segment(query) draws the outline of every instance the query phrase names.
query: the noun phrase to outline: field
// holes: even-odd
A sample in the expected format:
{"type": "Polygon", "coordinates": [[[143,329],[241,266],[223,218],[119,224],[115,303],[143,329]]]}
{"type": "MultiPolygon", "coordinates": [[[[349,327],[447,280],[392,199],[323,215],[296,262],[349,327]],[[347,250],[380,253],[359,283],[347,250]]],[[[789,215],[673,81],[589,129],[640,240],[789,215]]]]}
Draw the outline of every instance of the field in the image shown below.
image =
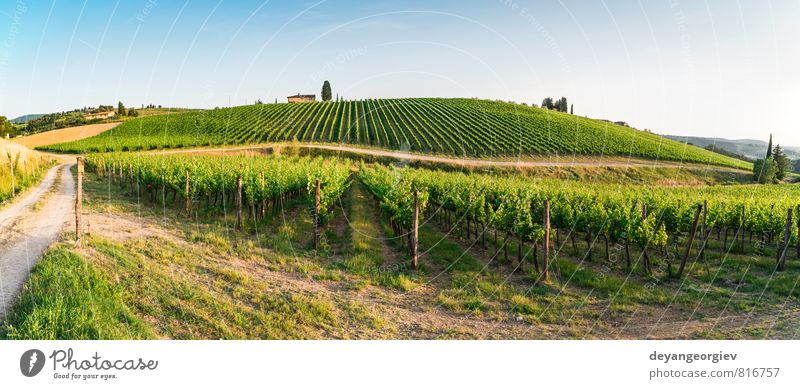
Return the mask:
{"type": "Polygon", "coordinates": [[[555,339],[562,338],[797,338],[800,270],[797,217],[787,221],[788,209],[796,216],[800,188],[793,186],[661,186],[537,178],[514,173],[446,171],[329,157],[297,156],[158,155],[142,153],[88,154],[85,198],[87,229],[81,248],[59,243],[38,263],[0,333],[5,338],[131,339],[354,338],[372,339],[439,338],[555,339]]]}
{"type": "Polygon", "coordinates": [[[32,135],[14,138],[12,141],[29,148],[34,148],[52,145],[58,143],[79,140],[95,136],[116,127],[120,123],[100,123],[66,128],[43,132],[32,135]]]}
{"type": "Polygon", "coordinates": [[[290,104],[268,104],[188,112],[141,118],[127,121],[113,130],[88,139],[43,147],[47,150],[76,153],[143,150],[220,145],[252,144],[288,141],[355,144],[395,150],[466,157],[519,157],[549,155],[577,155],[634,157],[660,161],[683,162],[750,169],[751,164],[641,131],[606,122],[543,109],[507,103],[473,99],[408,98],[290,104]]]}
{"type": "Polygon", "coordinates": [[[53,159],[40,153],[14,143],[4,140],[0,140],[0,204],[13,197],[29,187],[36,184],[42,176],[53,163],[53,159]]]}

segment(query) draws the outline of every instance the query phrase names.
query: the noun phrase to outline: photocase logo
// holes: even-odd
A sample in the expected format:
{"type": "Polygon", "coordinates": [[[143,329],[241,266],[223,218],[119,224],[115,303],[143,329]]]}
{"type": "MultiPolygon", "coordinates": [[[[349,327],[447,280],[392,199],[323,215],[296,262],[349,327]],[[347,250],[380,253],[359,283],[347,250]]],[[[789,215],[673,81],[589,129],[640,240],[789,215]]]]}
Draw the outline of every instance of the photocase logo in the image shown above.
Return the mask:
{"type": "Polygon", "coordinates": [[[27,377],[32,377],[37,375],[41,371],[44,366],[45,360],[45,356],[43,352],[37,349],[32,349],[23,353],[20,360],[20,369],[23,375],[27,377]]]}

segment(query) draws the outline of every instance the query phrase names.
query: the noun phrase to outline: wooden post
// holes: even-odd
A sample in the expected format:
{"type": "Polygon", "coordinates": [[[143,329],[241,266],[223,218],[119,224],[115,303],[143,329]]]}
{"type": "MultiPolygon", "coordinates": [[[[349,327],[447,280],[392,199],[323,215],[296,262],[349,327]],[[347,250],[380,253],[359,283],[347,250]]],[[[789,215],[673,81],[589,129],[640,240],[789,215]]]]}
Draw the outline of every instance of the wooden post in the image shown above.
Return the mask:
{"type": "Polygon", "coordinates": [[[544,213],[543,218],[544,240],[543,272],[542,277],[543,281],[547,282],[549,277],[549,262],[550,240],[550,205],[549,200],[544,200],[544,213]]]}
{"type": "MultiPolygon", "coordinates": [[[[649,237],[648,242],[644,244],[643,251],[643,262],[645,270],[649,274],[651,271],[650,260],[647,251],[647,247],[649,244],[649,237]]],[[[647,216],[647,207],[643,200],[641,209],[642,213],[642,217],[641,217],[643,224],[646,220],[647,216]]]]}
{"type": "Polygon", "coordinates": [[[741,240],[740,246],[741,252],[744,253],[744,238],[745,232],[744,234],[745,228],[745,208],[743,204],[742,209],[741,215],[740,238],[740,242],[741,240]]]}
{"type": "Polygon", "coordinates": [[[186,214],[189,219],[191,219],[191,208],[190,185],[190,174],[188,170],[185,173],[185,200],[186,198],[185,208],[186,214]]]}
{"type": "Polygon", "coordinates": [[[15,197],[15,174],[14,176],[15,170],[13,160],[10,155],[8,155],[10,167],[11,188],[11,198],[15,197]]]}
{"type": "Polygon", "coordinates": [[[791,235],[792,217],[792,208],[788,208],[787,215],[786,223],[784,233],[784,246],[780,253],[778,260],[778,270],[781,271],[785,270],[785,263],[786,255],[788,251],[790,242],[791,235]]]}
{"type": "Polygon", "coordinates": [[[315,250],[319,248],[320,238],[320,220],[319,216],[320,212],[320,201],[321,195],[320,191],[321,187],[320,179],[317,179],[315,189],[314,212],[314,248],[315,250]]]}
{"type": "Polygon", "coordinates": [[[678,278],[680,278],[685,268],[686,263],[688,259],[690,252],[697,230],[699,217],[702,210],[702,206],[699,206],[695,213],[694,219],[692,225],[686,248],[685,253],[682,259],[678,272],[678,278]]]}
{"type": "Polygon", "coordinates": [[[235,197],[236,203],[236,229],[241,230],[242,228],[242,197],[243,181],[243,177],[240,175],[237,180],[237,186],[236,199],[235,197]]]}
{"type": "Polygon", "coordinates": [[[84,157],[80,155],[77,159],[77,184],[76,191],[75,214],[75,226],[76,238],[75,245],[77,248],[80,244],[81,230],[82,198],[83,193],[82,186],[84,168],[84,157]]]}
{"type": "Polygon", "coordinates": [[[704,259],[704,253],[706,245],[708,240],[707,221],[707,200],[704,200],[702,205],[703,209],[702,217],[701,234],[703,241],[701,245],[699,256],[700,260],[704,259]]]}
{"type": "Polygon", "coordinates": [[[262,170],[259,174],[260,183],[262,200],[261,209],[261,216],[262,222],[266,220],[266,214],[267,202],[265,194],[265,178],[264,173],[262,170]]]}
{"type": "Polygon", "coordinates": [[[416,270],[418,267],[418,233],[419,211],[419,205],[418,200],[419,192],[415,190],[414,195],[414,208],[412,216],[412,224],[410,233],[411,235],[411,267],[416,270]]]}

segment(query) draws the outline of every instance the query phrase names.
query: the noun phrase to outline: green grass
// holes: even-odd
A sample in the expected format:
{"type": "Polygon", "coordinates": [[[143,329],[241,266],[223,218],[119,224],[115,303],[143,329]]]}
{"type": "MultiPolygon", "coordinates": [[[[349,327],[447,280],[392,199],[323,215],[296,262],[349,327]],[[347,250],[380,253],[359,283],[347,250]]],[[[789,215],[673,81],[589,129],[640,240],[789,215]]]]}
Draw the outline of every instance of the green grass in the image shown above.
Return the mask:
{"type": "Polygon", "coordinates": [[[10,339],[137,339],[152,338],[154,334],[150,326],[135,314],[127,304],[124,296],[126,292],[122,285],[116,283],[106,274],[99,271],[77,254],[61,246],[48,252],[34,268],[22,292],[0,331],[0,337],[10,339]]]}
{"type": "Polygon", "coordinates": [[[542,155],[580,155],[629,156],[660,160],[718,165],[749,169],[748,163],[642,131],[598,120],[542,109],[507,103],[473,99],[406,98],[357,101],[293,104],[270,104],[187,112],[141,118],[127,121],[118,127],[91,138],[47,147],[45,149],[66,152],[92,152],[138,150],[290,141],[295,139],[301,142],[346,143],[417,152],[480,157],[542,155]]]}

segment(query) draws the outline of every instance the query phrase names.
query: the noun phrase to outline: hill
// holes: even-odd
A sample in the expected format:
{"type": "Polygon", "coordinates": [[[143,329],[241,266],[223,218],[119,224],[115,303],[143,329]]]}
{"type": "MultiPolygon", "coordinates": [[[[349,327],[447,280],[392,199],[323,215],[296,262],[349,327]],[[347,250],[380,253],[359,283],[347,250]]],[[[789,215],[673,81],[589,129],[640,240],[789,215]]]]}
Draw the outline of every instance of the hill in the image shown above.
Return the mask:
{"type": "MultiPolygon", "coordinates": [[[[664,135],[664,137],[681,142],[687,142],[693,145],[704,148],[710,145],[739,154],[752,159],[763,158],[767,148],[767,142],[759,140],[745,139],[734,140],[721,138],[695,137],[687,136],[664,135]]],[[[794,147],[781,145],[784,151],[789,158],[795,160],[800,158],[800,147],[794,147]]]]}
{"type": "Polygon", "coordinates": [[[37,119],[42,117],[46,115],[44,114],[26,114],[28,115],[23,115],[18,117],[11,120],[11,123],[16,124],[24,124],[28,122],[29,121],[37,119]]]}
{"type": "Polygon", "coordinates": [[[477,157],[519,157],[543,155],[599,155],[628,156],[659,160],[719,165],[748,169],[748,163],[628,127],[554,111],[502,102],[471,99],[405,98],[333,102],[254,105],[140,118],[128,121],[113,130],[88,139],[45,147],[49,150],[65,152],[91,152],[141,150],[219,145],[248,144],[297,140],[303,142],[348,143],[415,152],[477,157]]]}

